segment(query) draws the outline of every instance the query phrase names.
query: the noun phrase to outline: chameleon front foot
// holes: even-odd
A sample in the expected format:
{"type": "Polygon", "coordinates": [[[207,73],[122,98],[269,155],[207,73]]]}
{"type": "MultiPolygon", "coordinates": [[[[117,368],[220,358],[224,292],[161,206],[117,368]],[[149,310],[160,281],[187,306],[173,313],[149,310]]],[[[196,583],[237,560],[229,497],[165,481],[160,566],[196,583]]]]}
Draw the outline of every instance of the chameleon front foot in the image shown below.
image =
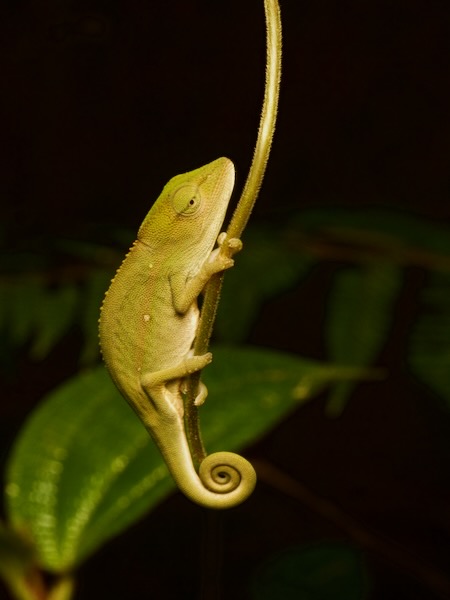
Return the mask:
{"type": "Polygon", "coordinates": [[[228,238],[226,232],[223,232],[218,236],[217,243],[220,248],[220,250],[226,254],[231,257],[238,252],[242,251],[243,244],[241,240],[237,238],[228,238]]]}

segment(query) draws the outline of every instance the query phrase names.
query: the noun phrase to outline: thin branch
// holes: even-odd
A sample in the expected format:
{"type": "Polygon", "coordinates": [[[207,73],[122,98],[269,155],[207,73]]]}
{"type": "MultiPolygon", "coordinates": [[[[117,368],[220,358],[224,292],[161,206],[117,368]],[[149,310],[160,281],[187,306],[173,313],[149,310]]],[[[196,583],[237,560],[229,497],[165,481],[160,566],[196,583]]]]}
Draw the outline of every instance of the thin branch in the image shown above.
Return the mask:
{"type": "MultiPolygon", "coordinates": [[[[277,113],[281,72],[281,23],[279,6],[277,0],[264,0],[266,26],[266,72],[264,97],[259,129],[252,162],[243,191],[227,231],[227,238],[239,238],[242,234],[250,215],[262,183],[270,151],[274,133],[277,113]]],[[[211,278],[206,289],[199,325],[194,348],[194,353],[199,356],[207,351],[217,310],[223,279],[223,274],[217,274],[211,278]]],[[[194,402],[200,379],[200,374],[194,374],[190,379],[189,388],[187,396],[185,421],[186,431],[194,460],[199,463],[205,458],[206,454],[200,435],[198,412],[194,402]]],[[[225,242],[221,248],[227,253],[227,246],[225,242]]]]}
{"type": "Polygon", "coordinates": [[[416,266],[431,270],[446,272],[450,271],[450,256],[438,252],[415,246],[398,238],[384,234],[370,233],[365,230],[336,229],[322,233],[308,234],[296,237],[296,244],[300,252],[309,254],[320,259],[335,261],[346,261],[361,264],[383,261],[402,266],[416,266]]]}
{"type": "Polygon", "coordinates": [[[278,106],[281,71],[281,58],[282,54],[281,39],[281,22],[279,6],[277,0],[265,0],[266,31],[266,42],[267,46],[266,63],[265,91],[259,129],[252,162],[243,191],[227,231],[227,236],[240,238],[249,218],[260,189],[265,172],[270,152],[275,129],[278,106]]]}
{"type": "Polygon", "coordinates": [[[444,600],[450,598],[450,581],[449,577],[431,564],[427,563],[422,557],[418,557],[404,547],[371,530],[328,500],[317,495],[302,484],[267,461],[259,460],[252,460],[260,480],[286,495],[297,500],[314,513],[330,522],[344,532],[357,544],[362,548],[375,554],[391,564],[395,565],[400,569],[423,584],[444,600]]]}

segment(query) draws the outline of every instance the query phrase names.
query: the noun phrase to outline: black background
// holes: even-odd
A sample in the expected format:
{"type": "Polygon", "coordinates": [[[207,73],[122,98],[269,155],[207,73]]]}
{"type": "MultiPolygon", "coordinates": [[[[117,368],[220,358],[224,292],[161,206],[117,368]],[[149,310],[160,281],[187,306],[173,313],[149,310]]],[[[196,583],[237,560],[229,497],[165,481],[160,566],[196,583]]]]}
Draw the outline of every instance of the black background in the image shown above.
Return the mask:
{"type": "MultiPolygon", "coordinates": [[[[108,240],[108,227],[119,224],[135,229],[168,178],[225,155],[235,162],[240,190],[250,163],[258,122],[264,82],[264,25],[262,1],[78,1],[3,1],[0,10],[1,123],[0,206],[6,251],[17,252],[40,243],[44,248],[53,237],[108,240]]],[[[446,222],[450,215],[449,33],[450,9],[447,2],[410,0],[320,1],[282,0],[284,32],[284,63],[278,127],[266,178],[255,212],[255,220],[267,220],[288,210],[323,206],[386,207],[446,222]]],[[[433,599],[447,584],[416,572],[415,561],[448,573],[450,553],[448,424],[433,398],[409,377],[401,360],[405,336],[417,308],[407,300],[422,285],[424,274],[411,268],[407,273],[402,307],[398,310],[392,337],[380,360],[392,372],[387,382],[361,386],[341,420],[326,420],[321,399],[303,408],[247,453],[252,458],[264,458],[362,522],[361,531],[367,528],[399,545],[406,567],[375,550],[367,553],[374,584],[371,598],[433,599]]],[[[81,568],[78,598],[196,598],[201,566],[202,511],[177,494],[163,503],[147,518],[104,548],[81,568]]],[[[246,577],[264,559],[289,546],[320,540],[352,540],[349,534],[264,481],[245,505],[223,515],[224,539],[223,598],[247,598],[246,577]]],[[[249,342],[320,357],[319,331],[329,273],[326,268],[301,289],[265,306],[249,342]]],[[[0,406],[2,461],[23,419],[44,393],[75,372],[77,349],[69,339],[42,364],[30,363],[23,353],[11,369],[0,406]]]]}

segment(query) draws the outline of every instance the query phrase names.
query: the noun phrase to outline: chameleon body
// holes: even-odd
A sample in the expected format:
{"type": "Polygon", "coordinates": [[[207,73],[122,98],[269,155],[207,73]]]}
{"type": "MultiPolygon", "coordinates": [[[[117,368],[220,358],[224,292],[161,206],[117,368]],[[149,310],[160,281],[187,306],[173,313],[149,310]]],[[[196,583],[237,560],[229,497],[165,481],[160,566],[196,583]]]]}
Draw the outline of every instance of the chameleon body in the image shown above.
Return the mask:
{"type": "MultiPolygon", "coordinates": [[[[225,235],[218,236],[234,185],[234,166],[228,158],[220,158],[210,164],[171,179],[143,221],[136,240],[113,279],[102,306],[99,331],[103,358],[115,384],[137,414],[158,446],[175,481],[182,492],[195,503],[212,508],[226,508],[237,505],[249,496],[256,483],[255,471],[248,461],[233,453],[221,452],[207,456],[200,466],[199,475],[195,470],[185,433],[183,395],[188,375],[204,368],[212,359],[211,353],[195,357],[192,350],[199,319],[198,297],[212,275],[233,266],[232,255],[240,249],[242,243],[235,239],[224,241],[225,235]],[[213,250],[216,240],[220,247],[213,250]]],[[[202,383],[195,404],[200,405],[208,394],[202,383]]]]}

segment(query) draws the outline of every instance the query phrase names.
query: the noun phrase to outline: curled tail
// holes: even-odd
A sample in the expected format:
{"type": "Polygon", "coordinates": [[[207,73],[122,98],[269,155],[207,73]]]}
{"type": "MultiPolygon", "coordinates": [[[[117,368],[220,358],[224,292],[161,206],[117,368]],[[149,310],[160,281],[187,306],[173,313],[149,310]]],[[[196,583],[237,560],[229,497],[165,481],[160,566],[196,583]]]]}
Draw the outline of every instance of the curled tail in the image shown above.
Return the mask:
{"type": "Polygon", "coordinates": [[[229,452],[217,452],[206,457],[200,465],[199,474],[199,478],[203,486],[200,496],[200,501],[203,497],[206,500],[205,505],[211,508],[222,509],[238,505],[249,497],[253,491],[256,484],[256,474],[252,465],[244,458],[237,454],[229,452]],[[210,493],[205,496],[205,491],[210,493]]]}
{"type": "Polygon", "coordinates": [[[166,429],[163,439],[152,431],[152,436],[163,456],[171,474],[181,492],[192,501],[204,507],[215,509],[226,509],[236,506],[246,500],[254,490],[256,483],[256,473],[251,464],[244,458],[237,454],[229,452],[218,452],[207,456],[200,465],[198,474],[195,470],[184,430],[179,425],[175,425],[169,433],[166,429]]]}

